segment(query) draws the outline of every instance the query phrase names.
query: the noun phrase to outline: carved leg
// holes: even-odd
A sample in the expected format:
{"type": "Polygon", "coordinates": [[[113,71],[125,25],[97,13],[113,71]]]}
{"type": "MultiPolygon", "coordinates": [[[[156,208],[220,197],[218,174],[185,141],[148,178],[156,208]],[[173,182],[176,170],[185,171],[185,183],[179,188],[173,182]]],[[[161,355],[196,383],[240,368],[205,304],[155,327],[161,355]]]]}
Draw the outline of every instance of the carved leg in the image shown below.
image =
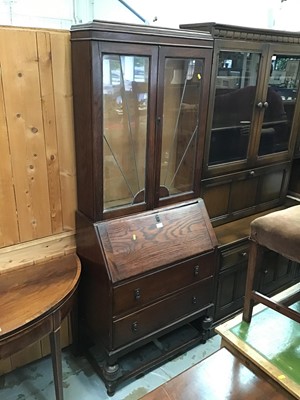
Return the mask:
{"type": "Polygon", "coordinates": [[[209,339],[211,333],[213,322],[213,318],[210,316],[206,316],[202,321],[202,330],[203,328],[202,335],[204,343],[209,339]]]}
{"type": "Polygon", "coordinates": [[[103,367],[103,374],[107,391],[108,396],[113,396],[115,392],[115,391],[118,381],[122,374],[121,373],[120,368],[118,363],[116,363],[112,365],[108,365],[108,364],[103,367]]]}

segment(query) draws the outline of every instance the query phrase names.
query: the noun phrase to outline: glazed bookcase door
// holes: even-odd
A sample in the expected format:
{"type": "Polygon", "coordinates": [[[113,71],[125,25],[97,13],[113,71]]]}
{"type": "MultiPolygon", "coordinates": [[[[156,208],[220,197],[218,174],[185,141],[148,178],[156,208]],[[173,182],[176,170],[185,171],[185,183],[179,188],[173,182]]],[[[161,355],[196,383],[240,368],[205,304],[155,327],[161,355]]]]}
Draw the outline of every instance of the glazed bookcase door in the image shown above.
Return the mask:
{"type": "Polygon", "coordinates": [[[259,137],[257,155],[259,160],[266,156],[272,159],[276,158],[278,160],[285,159],[292,156],[297,128],[293,121],[296,112],[299,112],[299,105],[297,105],[297,101],[299,89],[300,69],[300,55],[299,50],[295,48],[294,51],[290,48],[288,53],[282,46],[277,48],[271,45],[269,53],[269,66],[266,76],[266,87],[264,93],[263,99],[260,104],[262,115],[262,125],[259,137]]]}
{"type": "Polygon", "coordinates": [[[153,174],[148,167],[153,157],[153,146],[151,147],[151,137],[153,133],[153,128],[150,121],[154,119],[154,112],[155,94],[151,89],[150,82],[156,81],[156,60],[157,50],[154,46],[147,48],[130,45],[127,50],[125,45],[114,45],[110,43],[109,46],[105,45],[101,46],[102,92],[102,102],[103,162],[103,208],[105,213],[116,209],[140,206],[146,208],[146,203],[150,201],[146,188],[153,185],[153,174]]]}
{"type": "Polygon", "coordinates": [[[230,44],[219,41],[214,60],[213,73],[214,78],[211,90],[209,131],[205,159],[207,177],[273,163],[287,161],[291,158],[299,125],[294,117],[299,111],[298,91],[299,87],[299,68],[300,58],[299,49],[282,45],[278,45],[247,43],[243,45],[234,42],[230,44]]]}
{"type": "Polygon", "coordinates": [[[205,34],[176,31],[177,36],[167,29],[96,22],[75,28],[72,34],[72,71],[74,94],[74,106],[78,195],[78,210],[95,222],[137,213],[174,203],[199,198],[202,166],[212,58],[212,40],[205,34]]]}
{"type": "Polygon", "coordinates": [[[203,155],[206,103],[203,98],[208,89],[208,83],[205,79],[206,57],[210,55],[210,51],[161,46],[150,49],[149,54],[133,52],[133,45],[125,53],[124,48],[110,44],[109,52],[102,46],[102,103],[103,123],[103,205],[105,213],[121,212],[126,213],[131,208],[151,209],[161,203],[172,203],[199,196],[201,159],[203,155]],[[157,103],[157,109],[153,108],[157,103]]]}
{"type": "Polygon", "coordinates": [[[220,51],[219,55],[217,76],[216,80],[215,97],[213,117],[209,158],[209,165],[246,160],[248,152],[250,133],[252,125],[258,78],[258,71],[261,58],[261,54],[253,52],[241,51],[220,51]]]}
{"type": "Polygon", "coordinates": [[[213,68],[213,78],[211,87],[210,110],[210,120],[208,124],[208,130],[205,163],[207,167],[207,176],[225,172],[236,171],[248,166],[253,146],[253,137],[257,128],[257,122],[258,112],[257,103],[263,91],[263,82],[260,77],[265,65],[265,58],[266,47],[262,45],[254,45],[245,42],[243,46],[219,42],[215,54],[213,68]]]}
{"type": "Polygon", "coordinates": [[[208,89],[208,81],[206,77],[205,69],[209,67],[208,53],[204,50],[199,52],[194,49],[172,48],[160,48],[159,58],[158,91],[157,105],[158,109],[157,122],[157,151],[156,191],[158,195],[156,201],[163,203],[173,202],[198,196],[200,188],[200,173],[203,151],[206,119],[205,115],[206,105],[205,95],[208,89]]]}

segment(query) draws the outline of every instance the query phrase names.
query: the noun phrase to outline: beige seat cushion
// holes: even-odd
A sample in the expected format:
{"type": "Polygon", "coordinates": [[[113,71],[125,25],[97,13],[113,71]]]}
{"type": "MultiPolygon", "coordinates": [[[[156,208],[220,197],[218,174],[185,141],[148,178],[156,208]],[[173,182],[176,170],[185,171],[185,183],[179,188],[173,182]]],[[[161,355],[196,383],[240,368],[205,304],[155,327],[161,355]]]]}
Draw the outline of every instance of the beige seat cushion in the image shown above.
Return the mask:
{"type": "Polygon", "coordinates": [[[300,262],[300,206],[297,205],[284,210],[273,212],[267,215],[255,219],[251,224],[251,239],[252,239],[261,245],[266,247],[294,261],[300,262]]]}

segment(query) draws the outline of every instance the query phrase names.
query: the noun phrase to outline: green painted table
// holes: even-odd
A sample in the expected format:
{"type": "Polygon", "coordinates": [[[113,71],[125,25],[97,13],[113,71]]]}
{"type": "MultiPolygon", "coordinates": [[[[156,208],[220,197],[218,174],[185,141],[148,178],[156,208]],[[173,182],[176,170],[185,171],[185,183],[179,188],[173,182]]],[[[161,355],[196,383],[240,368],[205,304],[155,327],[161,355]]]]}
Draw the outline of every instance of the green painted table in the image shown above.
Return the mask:
{"type": "MultiPolygon", "coordinates": [[[[261,370],[267,373],[270,377],[298,399],[300,399],[300,324],[269,308],[260,305],[255,307],[255,313],[250,324],[243,321],[240,315],[215,329],[222,337],[222,345],[226,347],[261,370]]],[[[290,307],[299,312],[300,312],[300,301],[295,303],[290,307]]],[[[299,283],[288,291],[299,290],[299,283]]],[[[285,291],[274,299],[284,298],[284,293],[289,294],[285,291]]]]}

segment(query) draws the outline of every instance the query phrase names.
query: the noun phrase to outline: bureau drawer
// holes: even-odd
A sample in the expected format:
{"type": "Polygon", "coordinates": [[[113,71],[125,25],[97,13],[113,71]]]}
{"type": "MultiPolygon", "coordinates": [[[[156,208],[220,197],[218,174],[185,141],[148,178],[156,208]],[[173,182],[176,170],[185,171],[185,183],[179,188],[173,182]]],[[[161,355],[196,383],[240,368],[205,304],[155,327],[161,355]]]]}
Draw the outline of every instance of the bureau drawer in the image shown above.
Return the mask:
{"type": "Polygon", "coordinates": [[[115,349],[149,334],[155,333],[180,320],[185,319],[209,305],[212,301],[213,291],[213,278],[211,277],[190,286],[187,289],[175,294],[170,297],[155,303],[127,316],[114,321],[113,324],[113,346],[115,349]]]}
{"type": "Polygon", "coordinates": [[[216,258],[215,252],[211,252],[171,266],[127,283],[113,288],[113,315],[118,316],[128,312],[138,307],[142,307],[158,299],[181,289],[189,285],[200,281],[213,275],[215,270],[216,258]]]}
{"type": "Polygon", "coordinates": [[[248,261],[249,244],[247,243],[245,244],[240,246],[232,247],[231,249],[224,251],[221,252],[222,256],[221,257],[221,266],[220,270],[224,270],[235,266],[238,264],[249,262],[248,261]]]}

